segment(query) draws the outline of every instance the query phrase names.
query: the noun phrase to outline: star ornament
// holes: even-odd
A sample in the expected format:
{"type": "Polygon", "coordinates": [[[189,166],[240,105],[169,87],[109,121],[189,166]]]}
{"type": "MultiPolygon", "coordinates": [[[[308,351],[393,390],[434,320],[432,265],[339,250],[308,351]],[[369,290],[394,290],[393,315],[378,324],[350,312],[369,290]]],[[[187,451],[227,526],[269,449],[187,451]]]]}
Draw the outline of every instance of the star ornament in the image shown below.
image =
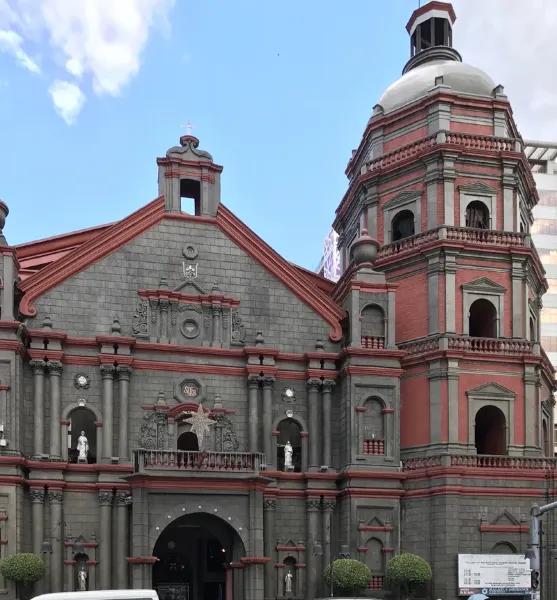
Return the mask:
{"type": "Polygon", "coordinates": [[[205,433],[209,433],[209,427],[215,423],[205,414],[201,405],[199,405],[198,408],[197,413],[193,413],[192,416],[183,421],[191,425],[191,431],[197,435],[199,448],[202,451],[205,433]]]}

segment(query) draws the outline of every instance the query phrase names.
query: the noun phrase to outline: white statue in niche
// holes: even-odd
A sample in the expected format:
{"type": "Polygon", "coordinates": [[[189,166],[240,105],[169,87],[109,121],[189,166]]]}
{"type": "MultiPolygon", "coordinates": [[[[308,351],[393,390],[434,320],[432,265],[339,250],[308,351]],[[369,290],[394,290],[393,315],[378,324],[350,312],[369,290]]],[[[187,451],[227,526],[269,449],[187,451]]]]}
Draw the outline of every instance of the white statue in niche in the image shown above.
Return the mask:
{"type": "Polygon", "coordinates": [[[78,573],[78,583],[79,591],[87,591],[87,573],[84,567],[83,565],[78,573]]]}
{"type": "Polygon", "coordinates": [[[87,462],[89,447],[88,440],[86,436],[84,430],[79,437],[77,442],[78,458],[78,462],[87,462]]]}
{"type": "Polygon", "coordinates": [[[284,466],[285,470],[292,470],[293,468],[292,458],[293,456],[293,449],[291,444],[290,441],[287,441],[284,447],[284,466]]]}
{"type": "Polygon", "coordinates": [[[286,573],[285,578],[285,593],[292,593],[292,586],[293,576],[291,571],[290,570],[286,573]]]}

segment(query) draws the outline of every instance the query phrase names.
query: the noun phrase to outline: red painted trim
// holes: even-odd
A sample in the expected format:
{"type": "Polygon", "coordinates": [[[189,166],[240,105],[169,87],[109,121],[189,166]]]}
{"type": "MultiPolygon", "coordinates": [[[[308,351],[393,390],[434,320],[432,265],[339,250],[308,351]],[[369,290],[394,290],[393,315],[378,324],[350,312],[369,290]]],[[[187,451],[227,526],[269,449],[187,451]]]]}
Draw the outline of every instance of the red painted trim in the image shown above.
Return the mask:
{"type": "Polygon", "coordinates": [[[407,33],[410,33],[413,25],[419,17],[433,10],[446,11],[450,18],[452,26],[457,18],[452,4],[438,1],[432,1],[427,3],[413,12],[406,26],[407,33]]]}
{"type": "Polygon", "coordinates": [[[295,568],[300,568],[298,569],[306,568],[306,564],[300,563],[295,565],[295,568]]]}
{"type": "Polygon", "coordinates": [[[241,559],[240,557],[240,562],[245,565],[256,564],[266,564],[270,562],[272,558],[268,557],[242,557],[241,559]]]}
{"type": "Polygon", "coordinates": [[[343,334],[340,322],[345,316],[345,311],[341,308],[321,290],[315,286],[310,284],[307,278],[303,276],[285,260],[273,250],[228,209],[220,203],[217,215],[217,222],[221,231],[288,288],[297,297],[325,320],[331,327],[329,338],[334,342],[339,342],[343,334]]]}
{"type": "Polygon", "coordinates": [[[0,540],[0,544],[2,545],[6,545],[8,544],[8,540],[0,540]]]}
{"type": "Polygon", "coordinates": [[[194,215],[190,215],[185,213],[166,213],[164,219],[177,220],[189,222],[195,222],[200,223],[211,224],[216,225],[216,218],[212,217],[194,215]]]}
{"type": "Polygon", "coordinates": [[[85,565],[93,567],[99,564],[99,561],[91,560],[87,561],[86,561],[85,565]]]}
{"type": "Polygon", "coordinates": [[[316,273],[310,271],[293,263],[290,263],[296,270],[312,284],[316,286],[327,294],[329,295],[332,291],[334,289],[335,283],[316,273]]]}
{"type": "Polygon", "coordinates": [[[66,419],[61,419],[60,422],[61,425],[70,425],[71,421],[66,419]]]}
{"type": "Polygon", "coordinates": [[[383,549],[382,547],[382,552],[386,553],[390,553],[394,551],[394,549],[392,548],[384,547],[383,549]]]}
{"type": "Polygon", "coordinates": [[[32,303],[39,297],[60,284],[70,277],[82,271],[101,259],[114,252],[133,239],[151,228],[161,221],[164,215],[164,198],[161,196],[124,219],[110,227],[81,246],[61,260],[54,262],[20,284],[20,289],[24,294],[20,304],[20,311],[24,316],[33,317],[37,312],[32,303]]]}
{"type": "Polygon", "coordinates": [[[291,552],[304,551],[306,547],[302,546],[276,546],[276,550],[278,551],[287,552],[291,552]]]}
{"type": "Polygon", "coordinates": [[[232,569],[243,569],[244,567],[244,565],[242,563],[238,562],[233,562],[229,564],[232,569]]]}
{"type": "Polygon", "coordinates": [[[340,376],[351,375],[357,375],[364,376],[362,375],[391,377],[400,377],[404,373],[403,369],[398,368],[380,367],[366,366],[350,365],[343,368],[340,372],[340,376]]]}
{"type": "Polygon", "coordinates": [[[382,408],[382,413],[385,414],[390,414],[394,413],[394,409],[390,408],[384,408],[383,410],[382,408]]]}
{"type": "Polygon", "coordinates": [[[360,547],[359,546],[358,551],[364,553],[368,551],[368,548],[366,547],[360,547]]]}
{"type": "Polygon", "coordinates": [[[480,531],[484,533],[528,533],[529,529],[528,525],[480,525],[480,531]]]}
{"type": "Polygon", "coordinates": [[[94,422],[95,427],[103,427],[103,422],[96,422],[98,421],[94,422]]]}
{"type": "Polygon", "coordinates": [[[364,406],[358,406],[355,408],[356,412],[362,413],[366,412],[366,407],[364,406]]]}
{"type": "Polygon", "coordinates": [[[278,569],[286,567],[284,563],[277,563],[275,566],[275,568],[279,568],[278,569]]]}
{"type": "Polygon", "coordinates": [[[301,431],[303,432],[300,432],[300,437],[304,438],[308,438],[309,436],[309,432],[305,431],[301,431]]]}
{"type": "Polygon", "coordinates": [[[0,384],[0,391],[8,391],[10,388],[11,387],[7,384],[0,384]]]}
{"type": "Polygon", "coordinates": [[[152,556],[139,556],[135,557],[127,557],[126,560],[131,564],[150,564],[150,565],[154,564],[159,560],[158,557],[152,556]]]}
{"type": "Polygon", "coordinates": [[[64,560],[63,564],[65,565],[63,566],[73,566],[75,565],[77,561],[73,560],[64,560]]]}
{"type": "Polygon", "coordinates": [[[359,531],[366,532],[392,532],[394,527],[390,526],[370,526],[360,525],[359,527],[359,531]]]}
{"type": "Polygon", "coordinates": [[[6,515],[1,515],[0,517],[0,521],[6,521],[8,520],[8,516],[6,515]]]}
{"type": "Polygon", "coordinates": [[[278,437],[280,433],[280,432],[276,430],[272,432],[272,434],[274,437],[278,437]]]}
{"type": "Polygon", "coordinates": [[[64,357],[64,352],[60,350],[52,350],[38,349],[28,348],[28,355],[31,360],[35,359],[40,360],[46,359],[50,361],[63,361],[64,357]]]}
{"type": "Polygon", "coordinates": [[[264,492],[267,480],[261,480],[254,474],[252,479],[238,480],[232,480],[210,479],[211,473],[207,472],[204,478],[187,479],[182,479],[170,477],[158,477],[155,479],[148,475],[134,475],[129,478],[130,488],[149,489],[157,489],[155,490],[168,489],[207,490],[220,491],[224,490],[231,491],[250,491],[252,490],[264,492]]]}

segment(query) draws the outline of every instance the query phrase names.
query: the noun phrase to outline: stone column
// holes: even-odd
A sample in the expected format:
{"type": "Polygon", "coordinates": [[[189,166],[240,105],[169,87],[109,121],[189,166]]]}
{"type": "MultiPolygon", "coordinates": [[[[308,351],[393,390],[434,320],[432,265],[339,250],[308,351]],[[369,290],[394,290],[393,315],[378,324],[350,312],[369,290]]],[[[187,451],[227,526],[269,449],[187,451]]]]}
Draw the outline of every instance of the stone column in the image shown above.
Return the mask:
{"type": "Polygon", "coordinates": [[[217,306],[212,306],[212,321],[213,325],[212,346],[215,347],[222,347],[221,322],[221,308],[217,306]]]}
{"type": "Polygon", "coordinates": [[[50,450],[49,452],[51,460],[61,460],[61,386],[62,364],[59,362],[48,362],[48,369],[50,376],[50,450]]]}
{"type": "Polygon", "coordinates": [[[125,365],[121,365],[117,367],[119,383],[120,395],[119,425],[118,440],[119,440],[118,455],[121,461],[130,458],[130,454],[128,444],[129,406],[129,397],[130,379],[132,370],[130,366],[125,365]]]}
{"type": "MultiPolygon", "coordinates": [[[[276,536],[275,529],[276,499],[272,498],[264,498],[264,534],[265,556],[269,558],[273,557],[275,553],[276,536]]],[[[265,597],[270,598],[274,597],[276,590],[275,576],[276,570],[273,559],[265,564],[265,597]]]]}
{"type": "Polygon", "coordinates": [[[255,453],[260,451],[258,440],[259,416],[258,406],[259,402],[258,398],[259,394],[259,388],[260,378],[257,376],[250,376],[248,379],[248,406],[249,438],[249,452],[255,453]]]}
{"type": "Polygon", "coordinates": [[[111,588],[112,552],[112,536],[111,532],[112,526],[112,507],[113,495],[112,491],[103,490],[99,492],[100,516],[100,546],[99,550],[100,560],[100,589],[109,590],[111,588]]]}
{"type": "Polygon", "coordinates": [[[44,454],[44,417],[45,413],[44,402],[44,374],[46,365],[45,361],[39,360],[34,360],[30,362],[33,373],[33,377],[34,393],[33,397],[34,405],[34,421],[35,425],[33,428],[33,453],[34,457],[38,457],[44,454]]]}
{"type": "Polygon", "coordinates": [[[332,421],[332,402],[331,400],[332,392],[335,382],[331,380],[325,380],[323,383],[322,393],[323,415],[323,465],[331,468],[332,460],[331,443],[332,433],[332,429],[331,425],[332,421]]]}
{"type": "Polygon", "coordinates": [[[321,465],[319,457],[320,452],[319,417],[319,388],[322,382],[318,379],[309,379],[307,383],[308,391],[308,427],[310,427],[309,454],[309,470],[317,470],[321,465]]]}
{"type": "Polygon", "coordinates": [[[159,338],[162,343],[168,343],[169,339],[168,326],[168,316],[170,305],[170,301],[166,299],[162,299],[159,301],[160,315],[160,334],[159,338]]]}
{"type": "Polygon", "coordinates": [[[116,589],[128,589],[128,565],[127,561],[128,553],[128,543],[129,527],[128,522],[129,516],[128,507],[131,503],[131,495],[127,492],[118,492],[116,496],[117,508],[117,534],[116,536],[117,542],[115,562],[115,585],[116,589]]]}
{"type": "Polygon", "coordinates": [[[102,401],[103,419],[102,435],[103,439],[102,444],[102,458],[110,459],[113,455],[113,399],[114,381],[115,367],[112,365],[101,365],[100,369],[101,371],[103,383],[103,397],[102,401]]]}
{"type": "MultiPolygon", "coordinates": [[[[336,507],[336,501],[333,499],[328,499],[323,502],[323,551],[323,572],[326,567],[330,565],[331,558],[331,554],[333,550],[333,538],[332,533],[334,511],[336,507]]],[[[323,592],[323,597],[329,596],[328,586],[323,582],[324,587],[323,592]]]]}
{"type": "Polygon", "coordinates": [[[45,490],[42,486],[41,488],[31,488],[29,493],[32,506],[32,552],[40,556],[42,544],[44,540],[44,508],[45,490]]]}
{"type": "Polygon", "coordinates": [[[306,562],[306,589],[305,600],[314,600],[316,596],[318,576],[317,567],[317,561],[319,557],[313,556],[313,546],[318,540],[319,514],[321,503],[320,499],[306,499],[307,523],[307,527],[306,562]]]}
{"type": "Polygon", "coordinates": [[[263,377],[263,446],[266,459],[267,468],[276,462],[276,457],[272,456],[272,444],[273,406],[273,391],[275,379],[274,377],[263,377]]]}
{"type": "Polygon", "coordinates": [[[62,549],[63,543],[62,521],[63,493],[61,489],[48,489],[48,495],[50,510],[50,516],[51,534],[48,539],[52,544],[52,554],[50,557],[50,580],[51,582],[50,591],[55,593],[63,591],[63,575],[62,571],[63,555],[62,549]]]}

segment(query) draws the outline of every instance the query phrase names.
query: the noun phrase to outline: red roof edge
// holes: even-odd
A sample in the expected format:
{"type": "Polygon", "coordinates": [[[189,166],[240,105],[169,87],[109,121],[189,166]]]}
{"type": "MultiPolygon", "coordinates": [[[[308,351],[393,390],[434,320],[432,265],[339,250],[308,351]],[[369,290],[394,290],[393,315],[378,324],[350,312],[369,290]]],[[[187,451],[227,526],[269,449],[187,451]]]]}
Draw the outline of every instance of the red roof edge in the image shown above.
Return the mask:
{"type": "Polygon", "coordinates": [[[55,287],[70,277],[82,271],[94,263],[117,250],[140,234],[146,231],[158,223],[164,217],[164,197],[161,196],[94,237],[66,256],[44,268],[24,281],[19,286],[24,295],[20,304],[20,312],[25,316],[32,317],[36,315],[36,309],[33,305],[34,300],[55,287]]]}
{"type": "Polygon", "coordinates": [[[411,16],[406,26],[406,30],[407,30],[409,34],[416,19],[425,14],[431,10],[444,10],[448,13],[451,20],[451,25],[455,22],[457,17],[453,7],[451,3],[438,1],[434,0],[419,8],[414,11],[411,16]]]}
{"type": "Polygon", "coordinates": [[[290,263],[295,269],[299,271],[301,275],[307,278],[310,282],[329,295],[333,290],[335,286],[334,282],[318,274],[293,263],[290,263]]]}
{"type": "Polygon", "coordinates": [[[334,342],[339,342],[343,334],[340,322],[345,316],[344,310],[340,307],[320,289],[296,268],[284,259],[259,237],[236,216],[221,203],[217,215],[217,223],[222,232],[226,235],[249,255],[263,266],[288,288],[297,297],[326,321],[330,326],[329,339],[334,342]]]}

